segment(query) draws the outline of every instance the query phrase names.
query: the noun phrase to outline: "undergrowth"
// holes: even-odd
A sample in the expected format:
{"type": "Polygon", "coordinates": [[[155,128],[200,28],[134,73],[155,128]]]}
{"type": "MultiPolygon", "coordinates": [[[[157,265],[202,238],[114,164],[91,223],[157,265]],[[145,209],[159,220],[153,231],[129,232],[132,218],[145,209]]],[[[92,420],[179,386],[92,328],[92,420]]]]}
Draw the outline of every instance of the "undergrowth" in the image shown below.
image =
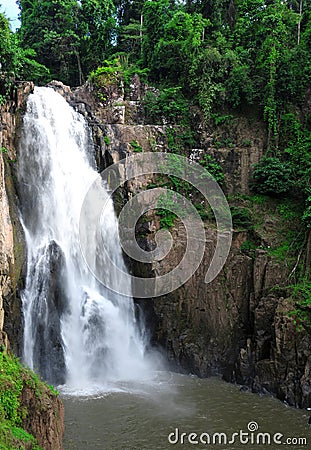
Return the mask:
{"type": "Polygon", "coordinates": [[[16,357],[8,353],[3,346],[0,350],[0,450],[9,450],[24,449],[27,443],[27,448],[32,448],[32,450],[40,450],[36,439],[22,428],[23,419],[27,416],[27,408],[21,404],[21,398],[24,387],[29,387],[34,391],[34,395],[39,398],[42,396],[47,386],[54,394],[58,395],[58,392],[52,387],[47,385],[40,380],[37,375],[32,372],[28,369],[24,367],[16,357]]]}

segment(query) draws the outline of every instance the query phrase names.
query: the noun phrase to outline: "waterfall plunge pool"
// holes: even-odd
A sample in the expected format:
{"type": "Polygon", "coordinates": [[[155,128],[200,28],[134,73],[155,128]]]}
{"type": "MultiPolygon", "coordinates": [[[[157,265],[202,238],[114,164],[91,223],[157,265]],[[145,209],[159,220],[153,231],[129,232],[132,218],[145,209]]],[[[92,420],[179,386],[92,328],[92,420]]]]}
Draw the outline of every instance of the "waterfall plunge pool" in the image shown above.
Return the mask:
{"type": "Polygon", "coordinates": [[[65,407],[65,429],[64,450],[164,450],[172,448],[183,449],[207,449],[232,450],[264,448],[276,450],[283,449],[309,449],[311,444],[311,427],[308,422],[311,411],[294,409],[269,396],[260,396],[247,392],[241,392],[238,386],[226,383],[217,378],[201,379],[196,377],[164,372],[158,372],[154,379],[148,382],[126,383],[118,383],[105,393],[81,396],[69,395],[63,392],[62,397],[65,407]],[[233,436],[241,430],[244,434],[240,443],[240,436],[233,436]],[[217,433],[225,433],[227,441],[225,444],[225,435],[221,436],[221,445],[217,433]],[[191,440],[200,442],[198,444],[189,442],[189,435],[191,440]],[[209,435],[211,444],[207,443],[209,435]],[[265,433],[264,437],[257,433],[265,433]],[[196,438],[190,433],[196,433],[196,438]],[[168,439],[170,434],[171,444],[168,439]]]}

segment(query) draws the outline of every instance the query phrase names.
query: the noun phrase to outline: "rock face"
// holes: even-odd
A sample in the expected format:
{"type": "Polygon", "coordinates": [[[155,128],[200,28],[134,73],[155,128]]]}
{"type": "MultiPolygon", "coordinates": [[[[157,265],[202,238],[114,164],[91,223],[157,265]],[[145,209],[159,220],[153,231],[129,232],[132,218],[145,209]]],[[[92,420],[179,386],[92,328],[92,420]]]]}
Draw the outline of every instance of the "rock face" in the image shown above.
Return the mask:
{"type": "Polygon", "coordinates": [[[8,200],[5,187],[4,164],[2,153],[0,155],[0,200],[1,204],[0,213],[0,270],[1,274],[0,287],[0,329],[1,335],[0,339],[1,343],[5,343],[7,347],[6,334],[3,332],[4,320],[3,298],[9,295],[11,286],[10,271],[10,264],[12,260],[14,264],[13,237],[13,227],[10,218],[8,200]]]}
{"type": "MultiPolygon", "coordinates": [[[[206,220],[206,242],[205,253],[201,266],[189,281],[177,290],[159,298],[143,300],[137,299],[144,309],[147,322],[152,335],[152,342],[163,347],[171,360],[179,370],[194,373],[202,377],[219,374],[229,381],[247,385],[256,392],[270,392],[289,404],[301,407],[310,406],[311,378],[311,332],[304,328],[298,332],[293,318],[288,313],[295,307],[286,296],[286,287],[289,283],[291,266],[283,259],[275,256],[270,250],[280,245],[280,237],[298,224],[290,223],[282,224],[282,217],[275,212],[276,206],[253,205],[250,193],[250,176],[253,164],[261,160],[266,143],[265,126],[255,114],[246,113],[236,117],[230,115],[221,117],[222,125],[214,128],[203,125],[200,114],[196,112],[193,119],[197,133],[196,147],[188,156],[195,158],[200,154],[212,155],[224,171],[226,182],[226,194],[231,196],[237,209],[249,210],[259,224],[255,230],[244,226],[235,226],[231,251],[223,270],[211,284],[204,284],[204,278],[215,247],[216,235],[215,227],[206,220]]],[[[93,130],[98,167],[102,170],[105,166],[124,158],[136,151],[169,151],[168,131],[179,128],[170,124],[154,125],[146,124],[140,103],[144,93],[144,87],[136,77],[130,84],[130,89],[126,92],[118,85],[115,90],[110,86],[104,104],[96,101],[93,87],[89,84],[71,94],[59,86],[72,105],[76,107],[88,120],[93,130]]],[[[150,266],[131,261],[132,272],[140,276],[155,276],[168,272],[178,264],[185,247],[187,238],[184,227],[177,221],[171,230],[178,243],[167,258],[150,266]]],[[[145,221],[138,226],[139,244],[146,250],[155,248],[155,233],[159,228],[159,218],[150,212],[145,221]]],[[[144,189],[150,180],[134,181],[125,185],[118,209],[127,198],[144,189]]],[[[310,264],[311,244],[305,250],[305,264],[310,264]]]]}
{"type": "Polygon", "coordinates": [[[26,260],[24,239],[22,229],[18,215],[17,202],[13,179],[14,164],[16,157],[15,140],[17,136],[20,123],[20,118],[26,97],[33,88],[33,83],[28,83],[14,90],[10,101],[0,107],[1,126],[0,131],[0,201],[1,205],[0,214],[0,335],[2,332],[2,340],[6,340],[6,335],[8,336],[12,347],[15,352],[19,354],[22,334],[22,328],[21,305],[18,290],[22,282],[22,275],[25,265],[26,260]]]}
{"type": "MultiPolygon", "coordinates": [[[[237,232],[234,236],[232,249],[225,266],[223,270],[213,282],[207,285],[203,281],[208,268],[213,245],[207,245],[204,260],[197,272],[184,286],[162,298],[153,299],[153,307],[158,323],[155,333],[155,341],[160,343],[167,351],[170,358],[182,370],[196,374],[202,377],[219,374],[229,381],[250,386],[254,392],[271,392],[291,406],[310,407],[310,357],[311,335],[305,330],[297,332],[293,318],[289,317],[289,311],[294,308],[290,300],[269,293],[274,286],[285,286],[289,272],[278,262],[273,260],[266,252],[257,250],[253,258],[241,253],[241,246],[245,240],[245,233],[237,232]]],[[[215,241],[215,232],[208,230],[209,242],[215,241]]],[[[160,270],[168,271],[169,267],[164,262],[160,270]]],[[[178,239],[184,239],[181,232],[178,239]]],[[[171,259],[170,264],[175,264],[171,259]]]]}
{"type": "MultiPolygon", "coordinates": [[[[34,339],[36,343],[34,350],[34,365],[44,380],[52,384],[57,385],[64,384],[66,379],[66,368],[60,326],[60,317],[65,312],[67,305],[67,299],[64,287],[65,281],[63,278],[64,256],[62,250],[55,241],[51,241],[45,251],[44,260],[45,267],[48,271],[48,275],[40,281],[40,291],[47,293],[45,299],[44,314],[42,314],[42,305],[37,304],[38,315],[38,319],[33,325],[33,329],[34,339]]],[[[39,303],[43,298],[39,297],[39,303]]]]}
{"type": "Polygon", "coordinates": [[[234,117],[229,116],[223,125],[216,130],[209,127],[205,129],[200,130],[200,142],[203,151],[213,155],[221,166],[225,174],[227,189],[225,193],[229,195],[238,193],[245,194],[250,194],[250,175],[254,164],[258,163],[262,157],[266,142],[266,137],[265,128],[259,119],[254,116],[251,119],[244,116],[234,117]]]}
{"type": "Polygon", "coordinates": [[[21,400],[21,404],[27,412],[22,424],[23,428],[37,439],[39,445],[45,450],[62,450],[62,439],[64,432],[64,407],[60,399],[46,387],[40,390],[40,395],[37,395],[32,388],[25,385],[22,392],[21,400]]]}
{"type": "MultiPolygon", "coordinates": [[[[17,198],[14,185],[14,165],[17,156],[15,144],[19,137],[19,131],[21,120],[21,115],[25,106],[25,100],[34,87],[32,83],[23,83],[12,92],[11,100],[4,105],[0,106],[0,116],[1,120],[0,131],[0,263],[0,345],[11,348],[17,356],[21,354],[22,334],[22,318],[21,303],[19,292],[22,287],[25,274],[26,255],[25,242],[22,227],[19,220],[17,198]]],[[[31,375],[29,379],[25,382],[20,400],[21,406],[25,408],[25,413],[22,425],[24,429],[34,435],[43,449],[62,450],[62,438],[64,431],[64,408],[59,398],[45,385],[40,383],[39,387],[33,386],[31,375]]],[[[51,258],[54,262],[54,268],[57,260],[57,250],[51,248],[51,258]]],[[[57,303],[57,289],[53,301],[57,303]]],[[[52,277],[51,283],[56,282],[52,277]]]]}

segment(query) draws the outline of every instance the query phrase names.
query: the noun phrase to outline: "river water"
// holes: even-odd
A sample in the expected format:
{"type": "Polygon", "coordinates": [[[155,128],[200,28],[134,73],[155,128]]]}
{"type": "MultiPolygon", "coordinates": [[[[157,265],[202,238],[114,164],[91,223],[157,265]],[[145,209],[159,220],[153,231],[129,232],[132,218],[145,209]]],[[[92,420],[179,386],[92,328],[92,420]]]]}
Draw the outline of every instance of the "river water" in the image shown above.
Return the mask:
{"type": "Polygon", "coordinates": [[[152,381],[141,383],[120,383],[112,387],[108,392],[91,396],[70,396],[64,393],[62,395],[65,406],[65,421],[66,427],[64,445],[65,450],[91,450],[95,449],[110,450],[163,450],[172,448],[185,449],[214,449],[225,450],[266,448],[273,449],[311,449],[311,427],[308,422],[311,411],[293,409],[269,396],[260,396],[247,392],[241,392],[239,386],[228,384],[216,378],[205,379],[166,372],[159,372],[152,381]],[[222,437],[214,433],[225,433],[222,437]],[[266,433],[264,437],[257,433],[266,433]],[[188,435],[181,437],[182,432],[188,435]]]}

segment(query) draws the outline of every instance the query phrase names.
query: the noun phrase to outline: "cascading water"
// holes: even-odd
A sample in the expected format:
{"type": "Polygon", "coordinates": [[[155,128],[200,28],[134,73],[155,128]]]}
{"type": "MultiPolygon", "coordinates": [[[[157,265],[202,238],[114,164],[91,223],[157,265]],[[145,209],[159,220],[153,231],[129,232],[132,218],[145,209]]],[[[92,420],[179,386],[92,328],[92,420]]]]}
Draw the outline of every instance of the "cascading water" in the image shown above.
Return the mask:
{"type": "MultiPolygon", "coordinates": [[[[18,181],[22,220],[25,232],[28,254],[26,284],[22,296],[24,315],[24,360],[32,368],[39,371],[46,380],[55,384],[64,384],[83,388],[95,383],[104,384],[111,381],[132,379],[140,376],[150,369],[145,357],[145,345],[141,330],[136,325],[133,301],[106,290],[91,274],[85,264],[80,251],[79,238],[79,222],[82,203],[90,186],[98,176],[93,159],[93,150],[90,132],[83,117],[72,109],[62,96],[51,88],[37,88],[29,98],[23,124],[18,165],[18,181]]],[[[119,241],[117,220],[112,202],[109,198],[102,225],[105,236],[109,237],[109,257],[125,270],[119,241]]],[[[96,259],[97,243],[91,236],[89,244],[96,259]]],[[[103,271],[109,271],[108,261],[99,259],[103,271]]],[[[101,195],[108,198],[108,194],[103,186],[101,195]]]]}

